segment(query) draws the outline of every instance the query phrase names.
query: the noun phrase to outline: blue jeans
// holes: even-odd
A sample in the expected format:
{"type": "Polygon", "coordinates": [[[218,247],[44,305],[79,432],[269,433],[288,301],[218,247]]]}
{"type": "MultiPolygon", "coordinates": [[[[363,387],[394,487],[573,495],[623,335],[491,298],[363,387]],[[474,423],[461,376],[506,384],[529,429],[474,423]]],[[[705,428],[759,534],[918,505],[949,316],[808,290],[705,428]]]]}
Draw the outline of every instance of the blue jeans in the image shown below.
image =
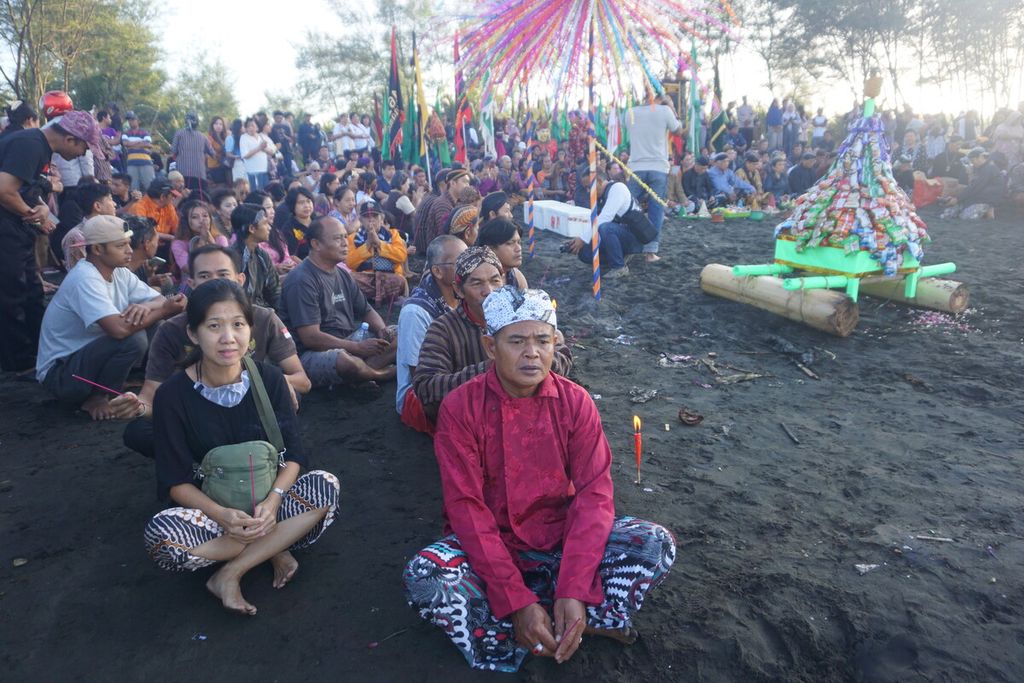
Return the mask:
{"type": "Polygon", "coordinates": [[[249,173],[247,174],[250,186],[250,190],[263,190],[269,182],[269,173],[266,172],[262,173],[249,173]]]}
{"type": "MultiPolygon", "coordinates": [[[[642,253],[643,246],[629,230],[620,224],[610,222],[600,225],[598,229],[601,241],[599,250],[602,268],[609,270],[625,267],[625,255],[642,253]]],[[[591,242],[585,242],[578,255],[579,260],[587,264],[591,264],[593,255],[591,242]]]]}
{"type": "MultiPolygon", "coordinates": [[[[658,202],[649,197],[648,204],[648,218],[657,230],[657,235],[655,239],[642,247],[643,253],[658,253],[660,238],[664,216],[664,207],[658,202]]],[[[656,171],[634,171],[635,175],[651,189],[663,201],[667,195],[667,189],[668,173],[656,171]]],[[[639,201],[646,193],[633,177],[629,179],[628,186],[634,197],[639,201]]]]}

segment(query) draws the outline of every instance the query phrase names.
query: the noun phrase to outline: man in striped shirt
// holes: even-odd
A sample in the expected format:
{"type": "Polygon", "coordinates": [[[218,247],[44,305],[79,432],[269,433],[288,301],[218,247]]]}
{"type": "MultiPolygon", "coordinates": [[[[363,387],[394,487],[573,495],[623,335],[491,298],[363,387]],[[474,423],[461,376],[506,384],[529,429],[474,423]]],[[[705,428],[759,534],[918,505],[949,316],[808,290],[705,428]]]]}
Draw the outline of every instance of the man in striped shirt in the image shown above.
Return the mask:
{"type": "Polygon", "coordinates": [[[129,129],[122,135],[122,145],[125,151],[127,172],[132,180],[132,189],[142,192],[146,191],[155,177],[155,169],[150,153],[152,146],[152,138],[148,131],[140,128],[139,119],[135,112],[130,111],[126,113],[129,129]]]}
{"type": "MultiPolygon", "coordinates": [[[[456,258],[455,292],[461,303],[455,309],[434,320],[428,329],[421,346],[413,384],[414,391],[428,417],[435,420],[442,401],[454,389],[487,370],[492,365],[481,339],[487,333],[482,304],[487,297],[506,283],[499,258],[488,247],[470,247],[456,258]]],[[[573,363],[571,353],[558,332],[553,363],[554,372],[564,376],[571,370],[573,363]]]]}
{"type": "Polygon", "coordinates": [[[198,130],[198,116],[190,111],[185,117],[186,127],[176,132],[172,140],[171,153],[176,162],[176,168],[184,177],[186,187],[196,193],[196,197],[204,201],[209,201],[209,193],[207,183],[207,168],[206,157],[216,158],[216,153],[212,146],[208,137],[198,130]]]}

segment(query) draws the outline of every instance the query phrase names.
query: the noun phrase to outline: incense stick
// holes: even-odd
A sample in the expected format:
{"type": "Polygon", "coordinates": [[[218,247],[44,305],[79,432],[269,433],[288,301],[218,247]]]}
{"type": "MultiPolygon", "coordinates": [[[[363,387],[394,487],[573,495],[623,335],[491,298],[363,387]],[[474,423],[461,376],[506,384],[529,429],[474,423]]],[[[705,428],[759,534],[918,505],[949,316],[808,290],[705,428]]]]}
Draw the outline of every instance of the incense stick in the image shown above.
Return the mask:
{"type": "Polygon", "coordinates": [[[254,470],[252,454],[249,454],[250,473],[251,495],[251,499],[253,512],[254,516],[256,513],[255,490],[254,474],[254,470]]]}
{"type": "Polygon", "coordinates": [[[73,374],[72,377],[76,379],[98,388],[105,391],[118,396],[124,396],[124,394],[115,390],[105,386],[84,378],[80,376],[73,374]]]}

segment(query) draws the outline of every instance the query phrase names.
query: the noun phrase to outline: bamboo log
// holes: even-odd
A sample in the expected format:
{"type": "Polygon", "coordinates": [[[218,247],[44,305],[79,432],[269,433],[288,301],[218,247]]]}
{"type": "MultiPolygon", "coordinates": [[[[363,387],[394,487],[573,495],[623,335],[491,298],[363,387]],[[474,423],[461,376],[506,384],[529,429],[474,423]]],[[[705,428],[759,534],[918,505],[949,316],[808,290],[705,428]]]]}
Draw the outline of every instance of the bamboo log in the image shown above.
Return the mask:
{"type": "Polygon", "coordinates": [[[719,264],[709,264],[702,270],[700,278],[701,288],[707,293],[756,307],[840,337],[845,337],[852,333],[859,319],[859,307],[850,298],[841,293],[825,290],[808,290],[788,291],[783,288],[783,280],[772,277],[735,277],[730,267],[719,264]]]}
{"type": "Polygon", "coordinates": [[[905,281],[901,279],[888,279],[864,278],[861,284],[861,293],[875,297],[893,300],[915,307],[955,314],[963,312],[969,306],[969,289],[967,285],[956,281],[934,278],[923,278],[919,280],[915,299],[909,299],[904,296],[905,281]]]}

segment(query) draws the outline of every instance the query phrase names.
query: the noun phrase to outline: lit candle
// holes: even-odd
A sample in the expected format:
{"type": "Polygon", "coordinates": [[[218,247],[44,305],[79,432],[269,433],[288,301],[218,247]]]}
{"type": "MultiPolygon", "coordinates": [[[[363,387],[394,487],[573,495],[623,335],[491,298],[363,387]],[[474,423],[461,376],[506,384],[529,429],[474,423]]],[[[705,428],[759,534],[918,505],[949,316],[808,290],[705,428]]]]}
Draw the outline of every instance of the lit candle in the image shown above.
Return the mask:
{"type": "Polygon", "coordinates": [[[642,434],[641,430],[642,424],[641,419],[636,415],[633,416],[636,470],[637,476],[636,483],[640,484],[641,479],[640,472],[641,468],[642,446],[642,434]]]}

